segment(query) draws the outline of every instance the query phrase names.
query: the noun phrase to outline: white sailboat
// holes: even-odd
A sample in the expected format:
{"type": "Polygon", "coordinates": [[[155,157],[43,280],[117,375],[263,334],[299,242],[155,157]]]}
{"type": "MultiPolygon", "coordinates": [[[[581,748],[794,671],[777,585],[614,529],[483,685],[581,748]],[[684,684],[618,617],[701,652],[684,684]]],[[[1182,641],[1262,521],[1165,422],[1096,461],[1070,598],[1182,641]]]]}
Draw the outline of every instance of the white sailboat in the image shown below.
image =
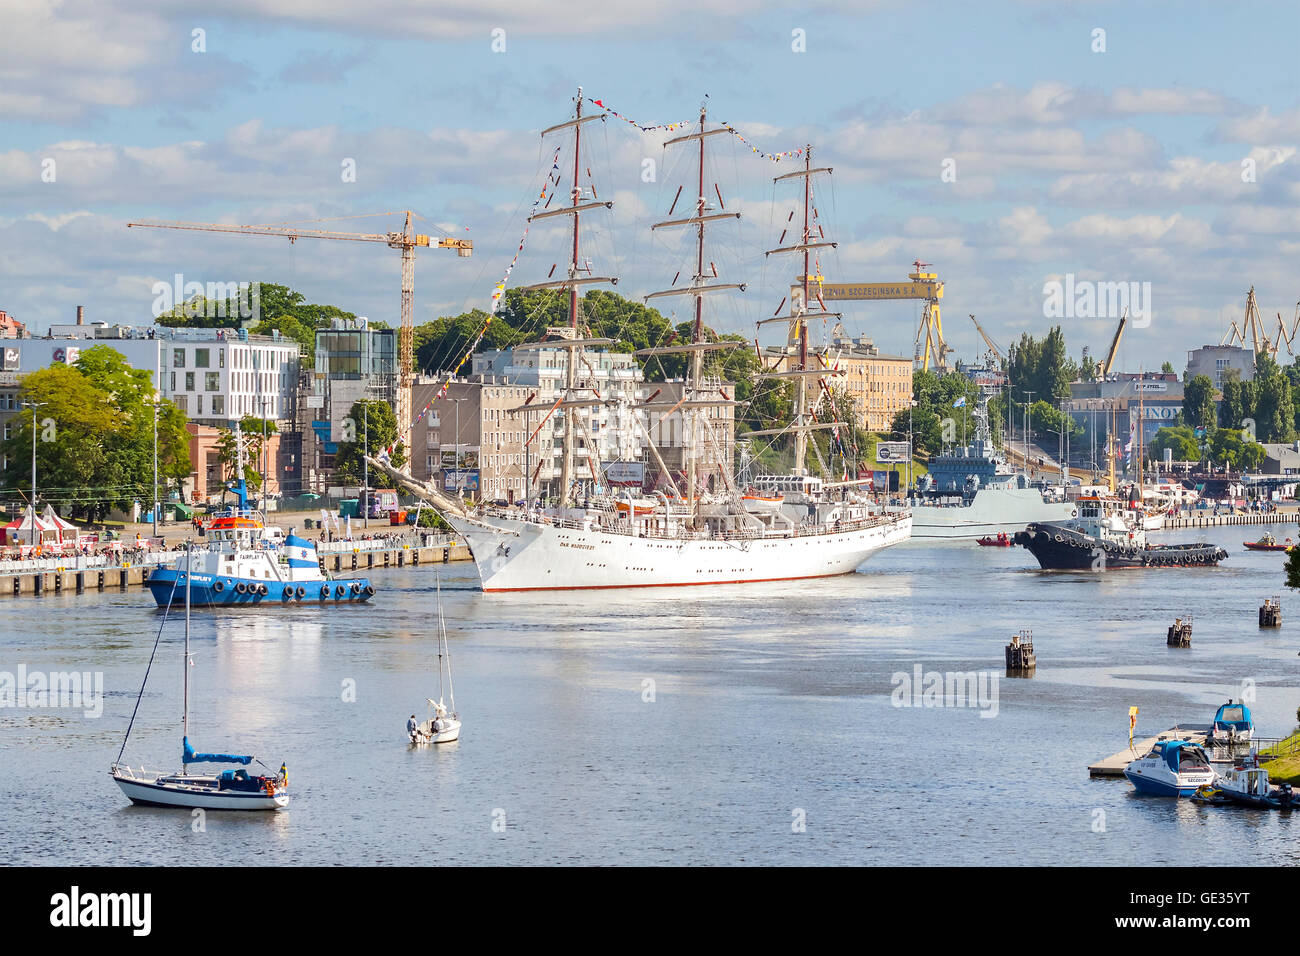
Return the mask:
{"type": "MultiPolygon", "coordinates": [[[[188,739],[189,709],[189,671],[192,663],[190,649],[191,575],[188,570],[180,575],[185,579],[185,633],[184,649],[182,769],[175,773],[155,772],[121,763],[135,717],[133,713],[116,762],[111,767],[110,774],[132,804],[173,808],[225,810],[279,810],[288,805],[287,772],[283,763],[277,775],[251,775],[245,769],[233,769],[211,774],[190,773],[189,765],[195,763],[221,763],[248,766],[255,758],[251,755],[242,755],[196,752],[188,739]]],[[[136,713],[148,680],[148,668],[136,704],[136,713]]],[[[165,614],[155,642],[155,655],[166,621],[165,614]]],[[[187,547],[185,568],[192,567],[190,556],[191,547],[187,547]]]]}
{"type": "Polygon", "coordinates": [[[451,667],[451,658],[447,641],[439,576],[437,586],[439,626],[438,649],[439,697],[436,701],[431,698],[427,699],[429,717],[409,734],[412,744],[441,744],[458,740],[462,724],[455,706],[451,667]],[[450,710],[444,696],[444,659],[446,676],[445,690],[450,694],[450,710]]]}
{"type": "MultiPolygon", "coordinates": [[[[566,352],[564,386],[552,410],[564,412],[558,505],[528,509],[482,506],[475,510],[379,460],[370,462],[431,503],[470,547],[484,592],[710,585],[824,577],[852,573],[875,551],[906,540],[911,533],[911,515],[878,510],[848,482],[828,483],[803,468],[808,432],[844,423],[815,421],[815,403],[808,401],[808,382],[833,378],[835,371],[809,365],[806,320],[820,315],[801,306],[782,318],[798,330],[797,368],[768,373],[764,378],[793,379],[798,383],[796,420],[786,428],[746,434],[748,438],[789,432],[797,435],[795,474],[757,478],[753,489],[738,488],[729,466],[718,469],[718,484],[708,490],[699,469],[699,448],[721,446],[706,410],[743,404],[727,398],[703,373],[704,352],[745,346],[745,342],[707,340],[703,318],[705,298],[746,289],[744,282],[723,282],[705,250],[706,227],[739,219],[740,213],[722,209],[721,191],[706,189],[706,141],[728,128],[709,125],[702,106],[697,130],[670,139],[664,146],[691,146],[698,155],[693,200],[675,217],[652,225],[652,230],[686,227],[696,232],[688,280],[645,296],[645,301],[673,295],[691,299],[694,329],[689,342],[637,350],[641,358],[682,352],[691,358],[681,396],[678,401],[649,399],[628,408],[673,494],[655,493],[652,506],[633,506],[613,495],[583,494],[574,467],[575,437],[582,437],[581,410],[612,402],[577,381],[577,367],[588,362],[588,347],[612,344],[611,340],[585,337],[580,327],[578,285],[617,281],[589,275],[580,248],[580,223],[587,212],[597,213],[613,205],[599,200],[579,180],[583,125],[604,119],[606,113],[584,114],[580,88],[573,118],[543,132],[572,131],[574,162],[572,204],[536,213],[531,219],[568,215],[571,227],[569,274],[524,289],[554,288],[569,293],[569,325],[547,341],[516,346],[516,350],[552,348],[566,352]],[[655,426],[676,413],[682,416],[685,450],[680,486],[649,437],[655,426]]],[[[813,237],[806,207],[801,244],[772,252],[804,252],[804,289],[809,288],[807,250],[829,244],[813,237]]],[[[802,180],[820,172],[805,164],[802,180]]],[[[680,191],[667,215],[675,214],[680,191]]],[[[527,404],[513,411],[528,415],[527,404]]]]}

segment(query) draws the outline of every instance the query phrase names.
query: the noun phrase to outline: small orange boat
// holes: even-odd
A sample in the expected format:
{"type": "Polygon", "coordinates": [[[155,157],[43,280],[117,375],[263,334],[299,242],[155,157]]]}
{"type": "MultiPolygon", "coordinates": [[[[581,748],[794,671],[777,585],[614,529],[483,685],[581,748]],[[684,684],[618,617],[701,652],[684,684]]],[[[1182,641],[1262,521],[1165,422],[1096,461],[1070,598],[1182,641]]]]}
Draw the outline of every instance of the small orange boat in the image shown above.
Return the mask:
{"type": "Polygon", "coordinates": [[[1012,538],[1004,532],[1000,532],[995,536],[985,536],[977,539],[977,544],[986,547],[1010,547],[1013,543],[1012,538]]]}
{"type": "Polygon", "coordinates": [[[1288,552],[1295,546],[1290,537],[1286,538],[1284,543],[1278,544],[1272,534],[1266,534],[1257,541],[1253,542],[1242,542],[1246,549],[1254,551],[1279,551],[1288,552]]]}

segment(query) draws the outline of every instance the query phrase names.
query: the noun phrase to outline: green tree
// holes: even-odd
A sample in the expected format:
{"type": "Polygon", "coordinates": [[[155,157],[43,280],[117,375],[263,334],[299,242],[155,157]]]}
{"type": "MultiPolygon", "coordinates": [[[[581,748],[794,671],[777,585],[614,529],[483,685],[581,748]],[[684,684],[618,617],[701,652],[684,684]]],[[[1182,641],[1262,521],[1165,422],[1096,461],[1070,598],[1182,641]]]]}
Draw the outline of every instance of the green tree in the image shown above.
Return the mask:
{"type": "Polygon", "coordinates": [[[1200,444],[1191,426],[1161,427],[1147,447],[1149,456],[1153,460],[1161,460],[1166,449],[1172,449],[1172,460],[1198,462],[1201,457],[1200,444]]]}
{"type": "Polygon", "coordinates": [[[1262,445],[1245,439],[1243,431],[1237,429],[1219,428],[1214,431],[1210,438],[1207,451],[1209,459],[1216,464],[1235,470],[1250,471],[1257,469],[1264,459],[1266,452],[1262,445]]]}
{"type": "MultiPolygon", "coordinates": [[[[364,455],[376,456],[397,440],[397,425],[395,413],[391,405],[379,400],[363,399],[354,403],[344,424],[344,433],[355,435],[353,440],[340,442],[335,459],[335,475],[346,482],[359,483],[365,471],[364,455]]],[[[407,460],[406,446],[398,442],[389,459],[394,467],[401,468],[407,460]]]]}
{"type": "Polygon", "coordinates": [[[1283,443],[1295,439],[1295,413],[1290,382],[1286,374],[1267,351],[1261,351],[1256,357],[1256,373],[1254,381],[1256,388],[1254,411],[1256,436],[1262,441],[1283,443]]]}
{"type": "MultiPolygon", "coordinates": [[[[41,498],[83,520],[100,520],[110,509],[128,509],[136,500],[144,504],[151,501],[154,477],[154,391],[150,372],[131,368],[121,354],[105,344],[87,348],[74,366],[58,365],[31,373],[23,379],[21,401],[35,404],[37,492],[41,498]]],[[[165,495],[169,482],[179,482],[191,473],[185,415],[164,399],[156,406],[160,495],[165,495]]],[[[8,487],[29,492],[31,485],[30,464],[33,433],[33,409],[28,408],[19,413],[3,450],[13,465],[6,473],[8,487]]]]}
{"type": "Polygon", "coordinates": [[[238,480],[237,468],[239,455],[239,443],[243,441],[245,460],[243,476],[248,490],[254,493],[259,491],[262,483],[261,460],[266,441],[278,431],[274,420],[265,420],[252,415],[247,415],[239,420],[239,438],[233,429],[225,428],[217,442],[218,458],[223,467],[223,474],[228,481],[238,480]]]}
{"type": "Polygon", "coordinates": [[[1213,382],[1208,375],[1195,375],[1186,383],[1184,391],[1183,413],[1185,421],[1194,428],[1207,429],[1214,427],[1216,413],[1213,382]]]}

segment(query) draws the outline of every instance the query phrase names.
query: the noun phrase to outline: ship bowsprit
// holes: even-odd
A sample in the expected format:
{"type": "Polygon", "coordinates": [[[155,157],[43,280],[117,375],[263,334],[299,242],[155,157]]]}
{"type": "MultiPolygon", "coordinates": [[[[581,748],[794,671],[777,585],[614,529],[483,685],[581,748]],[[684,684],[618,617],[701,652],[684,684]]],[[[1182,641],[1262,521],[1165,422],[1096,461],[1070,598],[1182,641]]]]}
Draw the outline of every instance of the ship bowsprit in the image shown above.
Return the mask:
{"type": "Polygon", "coordinates": [[[1229,556],[1223,548],[1209,543],[1145,545],[1102,539],[1071,528],[1057,525],[1032,523],[1013,536],[1013,543],[1024,547],[1032,553],[1044,570],[1081,570],[1100,571],[1115,569],[1214,566],[1229,556]]]}

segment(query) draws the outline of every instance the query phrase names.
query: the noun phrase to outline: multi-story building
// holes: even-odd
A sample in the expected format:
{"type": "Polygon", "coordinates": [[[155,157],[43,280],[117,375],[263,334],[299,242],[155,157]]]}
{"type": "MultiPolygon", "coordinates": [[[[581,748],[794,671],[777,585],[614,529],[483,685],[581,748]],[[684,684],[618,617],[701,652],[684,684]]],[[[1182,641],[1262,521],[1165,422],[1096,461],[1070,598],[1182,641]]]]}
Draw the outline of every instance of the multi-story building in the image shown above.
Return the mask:
{"type": "Polygon", "coordinates": [[[335,319],[329,329],[318,330],[316,334],[314,370],[310,377],[310,389],[303,399],[311,426],[310,435],[305,437],[306,484],[319,490],[333,469],[334,457],[341,441],[346,441],[350,427],[346,422],[355,403],[363,399],[382,401],[396,406],[397,368],[397,334],[395,330],[372,327],[367,318],[335,319]]]}
{"type": "Polygon", "coordinates": [[[80,321],[76,324],[53,325],[46,336],[10,340],[3,347],[3,368],[0,372],[0,426],[7,436],[12,417],[20,408],[21,379],[28,373],[57,364],[74,364],[85,349],[103,344],[117,351],[131,367],[148,371],[161,397],[171,400],[196,425],[220,429],[247,415],[275,421],[282,436],[273,443],[277,453],[271,463],[271,488],[282,485],[295,492],[299,486],[300,451],[292,426],[296,418],[300,359],[298,344],[278,336],[255,336],[243,330],[227,329],[114,326],[80,321]]]}
{"type": "Polygon", "coordinates": [[[4,311],[0,309],[0,339],[7,339],[22,338],[26,337],[28,333],[24,324],[18,321],[4,311]]]}
{"type": "MultiPolygon", "coordinates": [[[[838,325],[829,346],[809,349],[809,363],[842,370],[845,374],[830,380],[831,387],[852,399],[860,428],[875,432],[889,432],[895,415],[911,406],[913,359],[906,357],[882,353],[870,337],[849,338],[838,325]]],[[[783,357],[781,366],[785,371],[797,368],[800,359],[795,346],[769,347],[765,352],[769,360],[783,357]]]]}
{"type": "Polygon", "coordinates": [[[1185,381],[1197,375],[1206,375],[1211,379],[1216,390],[1222,390],[1225,373],[1232,369],[1236,370],[1241,381],[1251,381],[1255,373],[1255,354],[1251,349],[1227,345],[1207,345],[1188,352],[1185,381]]]}
{"type": "MultiPolygon", "coordinates": [[[[535,457],[533,483],[538,494],[557,496],[563,468],[563,437],[565,428],[571,426],[573,451],[572,480],[591,484],[593,470],[603,486],[628,474],[626,463],[643,461],[645,446],[644,419],[634,406],[646,396],[643,371],[630,353],[541,347],[532,349],[494,350],[474,354],[471,379],[487,379],[524,387],[539,411],[524,416],[539,433],[529,448],[535,457]],[[556,410],[547,417],[546,411],[561,398],[566,382],[568,356],[576,351],[579,357],[575,372],[575,387],[580,397],[599,398],[602,404],[556,410]]],[[[569,337],[570,328],[548,329],[548,336],[569,337]]]]}
{"type": "Polygon", "coordinates": [[[411,475],[454,494],[477,500],[516,502],[528,496],[530,468],[535,472],[541,460],[536,445],[525,447],[531,431],[525,414],[517,412],[537,390],[490,377],[451,381],[444,396],[433,401],[444,380],[421,377],[412,388],[413,408],[431,407],[412,429],[411,475]]]}

